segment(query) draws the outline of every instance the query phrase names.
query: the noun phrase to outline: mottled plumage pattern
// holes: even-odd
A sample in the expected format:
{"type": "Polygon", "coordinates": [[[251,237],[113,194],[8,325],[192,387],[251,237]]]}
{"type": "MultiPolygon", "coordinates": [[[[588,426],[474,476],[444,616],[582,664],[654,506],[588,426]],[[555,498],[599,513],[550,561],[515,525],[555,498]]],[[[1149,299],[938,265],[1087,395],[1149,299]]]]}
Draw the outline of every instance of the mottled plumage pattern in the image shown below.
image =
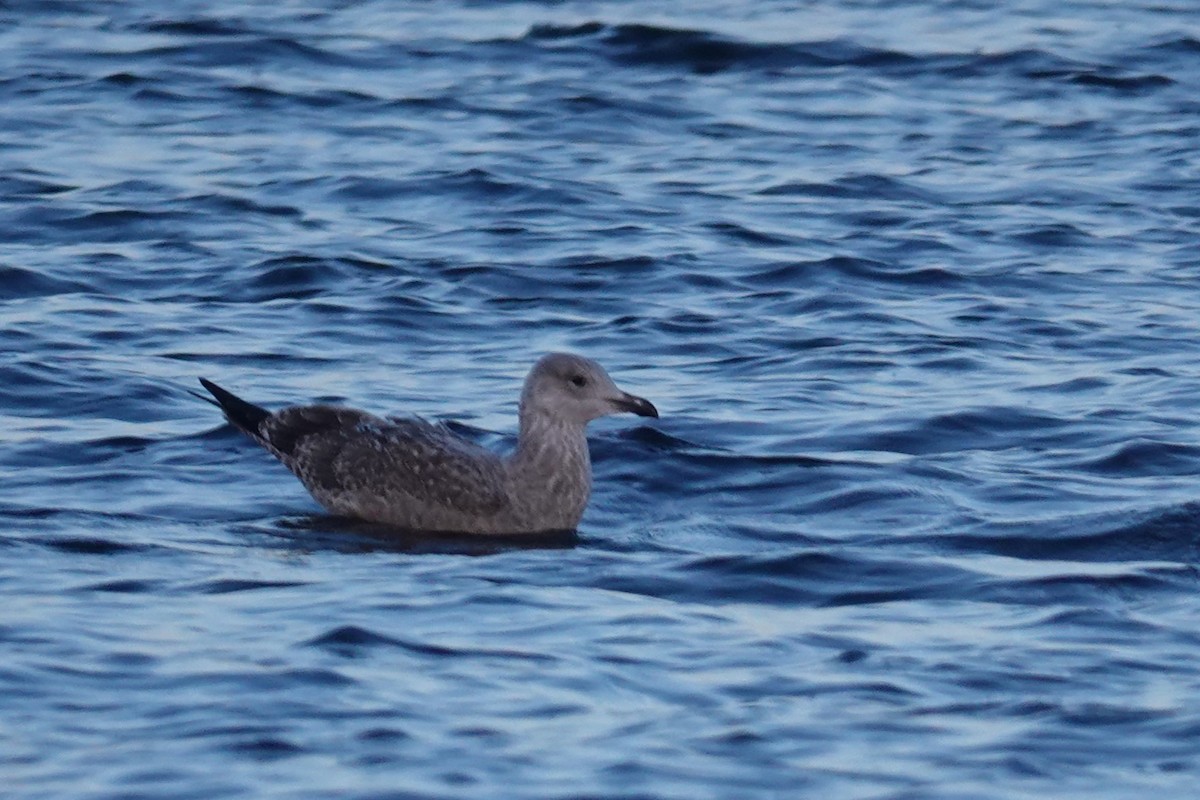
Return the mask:
{"type": "Polygon", "coordinates": [[[596,361],[560,352],[543,357],[532,369],[521,393],[519,446],[506,458],[457,436],[443,426],[416,419],[386,419],[353,409],[322,405],[289,407],[275,413],[246,402],[207,380],[200,381],[212,393],[230,421],[270,451],[297,476],[317,501],[333,512],[412,530],[501,534],[570,530],[578,524],[590,496],[591,472],[585,433],[587,422],[601,415],[626,411],[645,416],[658,416],[650,402],[620,391],[596,361]]]}
{"type": "Polygon", "coordinates": [[[391,421],[353,410],[321,406],[287,408],[266,420],[259,428],[264,443],[300,479],[318,501],[335,513],[374,518],[416,528],[469,525],[468,519],[486,519],[500,513],[504,504],[503,461],[491,452],[455,436],[442,426],[416,420],[391,421]],[[454,525],[451,518],[462,514],[464,522],[454,525]],[[388,513],[395,506],[401,513],[388,513]]]}

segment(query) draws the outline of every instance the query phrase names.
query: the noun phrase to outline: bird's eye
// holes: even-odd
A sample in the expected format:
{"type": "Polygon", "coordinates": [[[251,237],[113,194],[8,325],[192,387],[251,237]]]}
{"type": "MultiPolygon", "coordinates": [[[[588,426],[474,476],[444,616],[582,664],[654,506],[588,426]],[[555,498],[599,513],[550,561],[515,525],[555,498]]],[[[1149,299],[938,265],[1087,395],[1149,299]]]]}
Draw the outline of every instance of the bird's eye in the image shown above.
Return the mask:
{"type": "Polygon", "coordinates": [[[570,383],[577,387],[581,388],[587,385],[587,380],[585,376],[581,375],[575,375],[570,378],[570,383]]]}

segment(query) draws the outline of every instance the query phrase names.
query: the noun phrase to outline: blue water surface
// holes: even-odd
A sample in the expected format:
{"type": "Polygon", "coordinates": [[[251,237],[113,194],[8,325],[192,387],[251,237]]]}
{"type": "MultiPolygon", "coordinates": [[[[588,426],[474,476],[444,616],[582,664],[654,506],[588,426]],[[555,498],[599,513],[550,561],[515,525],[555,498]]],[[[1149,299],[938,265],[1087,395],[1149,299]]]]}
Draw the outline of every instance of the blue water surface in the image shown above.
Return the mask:
{"type": "Polygon", "coordinates": [[[13,0],[0,5],[0,775],[5,798],[480,798],[1193,798],[1200,778],[1200,18],[1193,0],[684,2],[196,2],[13,0]],[[576,538],[523,544],[385,533],[326,516],[291,475],[190,393],[203,374],[266,406],[322,400],[462,422],[464,435],[499,448],[512,446],[519,381],[536,356],[560,348],[596,356],[625,388],[654,400],[662,419],[614,418],[592,426],[596,491],[576,538]]]}

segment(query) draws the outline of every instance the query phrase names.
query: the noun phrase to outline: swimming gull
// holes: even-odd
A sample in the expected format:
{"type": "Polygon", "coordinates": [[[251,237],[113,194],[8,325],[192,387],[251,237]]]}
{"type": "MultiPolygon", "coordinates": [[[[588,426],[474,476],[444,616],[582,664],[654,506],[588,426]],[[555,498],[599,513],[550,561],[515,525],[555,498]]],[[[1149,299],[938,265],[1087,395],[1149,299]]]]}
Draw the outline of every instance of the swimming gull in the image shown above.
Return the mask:
{"type": "Polygon", "coordinates": [[[515,534],[574,530],[581,518],[590,495],[591,469],[585,430],[588,421],[621,411],[658,418],[657,410],[648,400],[620,391],[598,362],[578,355],[552,352],[537,361],[526,377],[520,399],[518,443],[512,454],[504,457],[458,436],[442,425],[418,419],[384,418],[353,409],[326,405],[293,406],[274,412],[249,403],[204,378],[200,379],[232,424],[273,454],[298,477],[314,498],[332,513],[417,531],[487,534],[515,534]]]}

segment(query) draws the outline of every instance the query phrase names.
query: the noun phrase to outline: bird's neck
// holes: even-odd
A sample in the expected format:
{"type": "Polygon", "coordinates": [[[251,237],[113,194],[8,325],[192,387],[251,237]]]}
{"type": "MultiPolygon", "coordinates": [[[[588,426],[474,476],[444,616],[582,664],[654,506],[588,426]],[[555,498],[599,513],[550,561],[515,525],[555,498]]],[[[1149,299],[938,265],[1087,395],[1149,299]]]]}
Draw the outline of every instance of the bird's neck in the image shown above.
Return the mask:
{"type": "Polygon", "coordinates": [[[510,474],[518,497],[540,497],[550,508],[535,509],[540,514],[551,513],[560,519],[563,528],[574,528],[586,507],[591,487],[591,465],[584,426],[529,413],[522,409],[517,447],[510,459],[510,474]]]}

